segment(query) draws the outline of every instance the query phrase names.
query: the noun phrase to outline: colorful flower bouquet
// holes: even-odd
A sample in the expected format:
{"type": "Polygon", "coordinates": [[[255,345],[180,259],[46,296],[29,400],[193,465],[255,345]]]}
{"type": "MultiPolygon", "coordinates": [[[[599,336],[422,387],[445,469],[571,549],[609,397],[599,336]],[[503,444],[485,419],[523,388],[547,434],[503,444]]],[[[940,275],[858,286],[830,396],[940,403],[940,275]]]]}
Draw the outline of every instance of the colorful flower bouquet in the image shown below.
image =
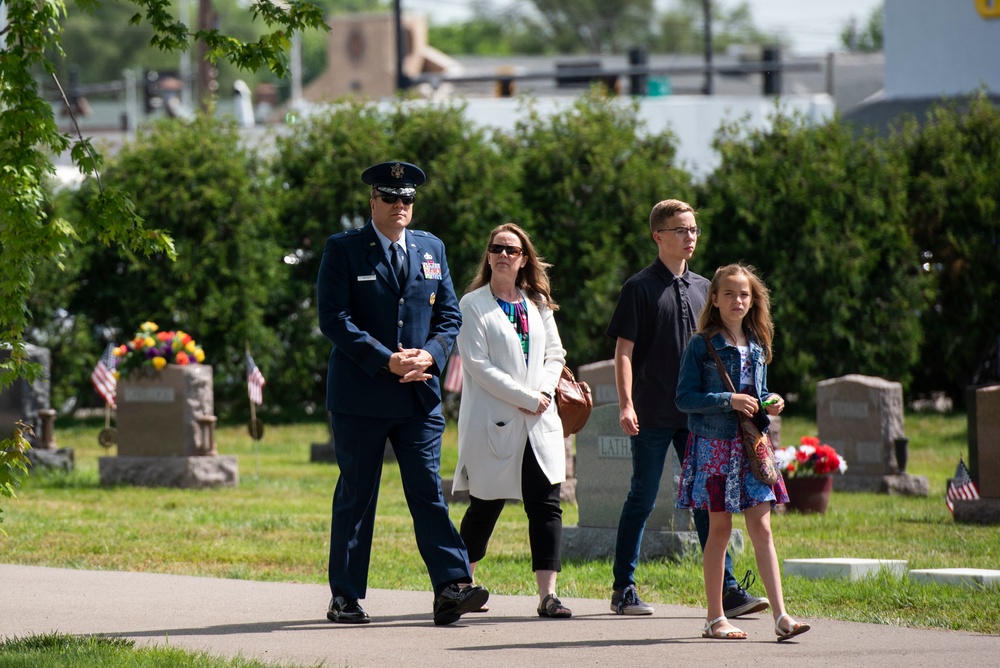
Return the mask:
{"type": "Polygon", "coordinates": [[[119,378],[126,375],[133,369],[140,369],[144,367],[150,367],[158,371],[162,369],[168,364],[185,365],[203,362],[205,355],[203,349],[194,341],[190,335],[182,331],[159,331],[158,324],[148,321],[143,323],[130,340],[114,349],[116,361],[115,376],[119,378]]]}
{"type": "Polygon", "coordinates": [[[836,472],[843,474],[847,469],[847,462],[830,445],[821,444],[818,437],[803,436],[798,447],[793,446],[775,450],[775,458],[785,479],[792,478],[818,477],[830,475],[836,472]]]}

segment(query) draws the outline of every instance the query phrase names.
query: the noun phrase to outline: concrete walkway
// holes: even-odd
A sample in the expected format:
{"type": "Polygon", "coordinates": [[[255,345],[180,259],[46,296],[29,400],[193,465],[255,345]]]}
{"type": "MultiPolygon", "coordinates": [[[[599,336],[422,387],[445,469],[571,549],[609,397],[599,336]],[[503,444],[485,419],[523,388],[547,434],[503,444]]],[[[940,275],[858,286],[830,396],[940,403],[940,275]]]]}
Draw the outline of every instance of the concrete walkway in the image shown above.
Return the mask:
{"type": "Polygon", "coordinates": [[[491,596],[489,613],[466,615],[453,626],[435,627],[431,619],[431,592],[370,590],[363,604],[374,622],[363,626],[333,625],[324,619],[329,596],[326,585],[293,584],[139,573],[74,570],[0,564],[0,639],[57,631],[70,634],[105,634],[133,639],[139,644],[158,644],[228,656],[240,655],[288,665],[337,667],[426,666],[488,667],[497,666],[606,666],[628,668],[647,666],[740,666],[793,667],[870,666],[907,668],[998,665],[1000,637],[837,621],[799,618],[814,625],[808,634],[776,644],[770,614],[741,619],[736,623],[750,634],[750,641],[713,641],[699,637],[705,610],[657,604],[654,616],[624,618],[611,614],[608,600],[562,599],[575,612],[572,620],[549,620],[536,617],[536,597],[491,596]]]}

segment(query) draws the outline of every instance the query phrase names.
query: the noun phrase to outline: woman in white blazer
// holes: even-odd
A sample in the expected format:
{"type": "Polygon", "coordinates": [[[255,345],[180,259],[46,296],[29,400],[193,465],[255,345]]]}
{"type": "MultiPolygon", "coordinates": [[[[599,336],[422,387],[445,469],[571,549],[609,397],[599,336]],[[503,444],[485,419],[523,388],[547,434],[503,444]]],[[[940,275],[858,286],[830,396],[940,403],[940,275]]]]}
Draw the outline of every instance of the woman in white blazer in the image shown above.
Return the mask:
{"type": "Polygon", "coordinates": [[[562,426],[552,397],[566,357],[552,313],[559,307],[551,297],[546,265],[536,252],[527,233],[517,225],[508,223],[493,229],[478,272],[460,302],[463,322],[457,341],[462,360],[463,386],[458,426],[459,456],[453,491],[469,490],[471,503],[461,523],[460,533],[467,547],[473,575],[478,562],[485,556],[489,540],[506,499],[521,499],[529,521],[529,541],[540,601],[537,611],[541,617],[568,618],[572,614],[556,596],[556,578],[561,566],[560,552],[562,520],[560,489],[565,477],[565,456],[562,426]]]}

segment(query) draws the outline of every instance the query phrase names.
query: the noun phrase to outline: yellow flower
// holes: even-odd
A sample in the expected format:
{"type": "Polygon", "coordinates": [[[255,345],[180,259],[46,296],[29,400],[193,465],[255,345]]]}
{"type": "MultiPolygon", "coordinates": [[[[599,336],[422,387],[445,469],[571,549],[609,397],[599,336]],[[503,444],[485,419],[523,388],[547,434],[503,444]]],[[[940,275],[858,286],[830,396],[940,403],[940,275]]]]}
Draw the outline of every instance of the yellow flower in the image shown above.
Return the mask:
{"type": "Polygon", "coordinates": [[[144,342],[145,347],[150,348],[152,348],[156,346],[156,340],[152,337],[150,336],[145,338],[143,344],[144,342]]]}
{"type": "Polygon", "coordinates": [[[120,380],[121,376],[121,373],[118,371],[116,370],[112,372],[116,380],[120,380]]]}
{"type": "Polygon", "coordinates": [[[150,333],[158,331],[158,326],[155,322],[147,321],[140,326],[140,331],[150,333]]]}
{"type": "Polygon", "coordinates": [[[190,340],[184,347],[184,350],[190,354],[195,354],[197,347],[194,341],[190,340]]]}
{"type": "Polygon", "coordinates": [[[194,353],[196,361],[199,363],[203,362],[205,355],[201,348],[197,348],[194,353]]]}
{"type": "Polygon", "coordinates": [[[161,356],[157,356],[152,359],[152,363],[155,369],[159,371],[163,369],[167,364],[167,360],[161,356]]]}

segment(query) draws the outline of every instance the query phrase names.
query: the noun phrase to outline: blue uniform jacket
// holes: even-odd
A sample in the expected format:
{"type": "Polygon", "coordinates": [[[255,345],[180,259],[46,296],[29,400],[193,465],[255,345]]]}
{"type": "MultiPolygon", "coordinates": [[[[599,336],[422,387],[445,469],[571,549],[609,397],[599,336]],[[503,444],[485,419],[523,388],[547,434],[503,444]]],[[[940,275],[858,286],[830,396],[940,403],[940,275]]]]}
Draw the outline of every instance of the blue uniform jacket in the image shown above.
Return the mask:
{"type": "MultiPolygon", "coordinates": [[[[710,438],[735,439],[738,435],[738,417],[731,407],[732,393],[726,389],[714,359],[708,350],[704,339],[699,333],[690,339],[682,357],[675,403],[680,410],[688,414],[688,431],[710,438]]],[[[740,352],[719,333],[711,339],[736,389],[740,389],[740,352]]],[[[759,399],[764,400],[771,394],[766,387],[766,367],[763,348],[752,338],[749,342],[755,388],[759,399]]]]}
{"type": "Polygon", "coordinates": [[[408,269],[406,283],[400,291],[374,229],[370,219],[365,227],[328,237],[320,266],[317,287],[320,329],[334,345],[329,361],[327,384],[327,407],[329,411],[372,417],[408,417],[430,412],[440,404],[439,378],[461,325],[461,314],[446,261],[444,243],[430,233],[410,229],[406,231],[408,269]],[[426,349],[435,359],[428,371],[434,377],[424,382],[399,383],[400,376],[380,370],[399,347],[426,349]]]}

